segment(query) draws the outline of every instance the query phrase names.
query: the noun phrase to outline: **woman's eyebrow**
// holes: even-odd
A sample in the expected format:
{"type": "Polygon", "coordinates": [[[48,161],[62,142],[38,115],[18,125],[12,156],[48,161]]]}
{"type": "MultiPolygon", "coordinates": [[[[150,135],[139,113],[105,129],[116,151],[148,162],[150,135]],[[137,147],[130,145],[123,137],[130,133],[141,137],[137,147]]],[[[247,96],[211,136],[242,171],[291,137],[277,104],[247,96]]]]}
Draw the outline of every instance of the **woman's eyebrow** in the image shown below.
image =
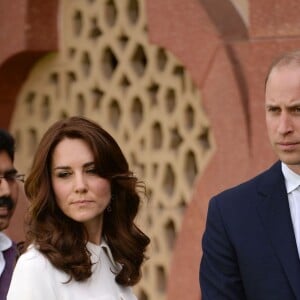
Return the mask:
{"type": "Polygon", "coordinates": [[[54,170],[60,169],[61,171],[61,169],[66,170],[71,168],[67,166],[57,166],[52,169],[54,170]]]}
{"type": "Polygon", "coordinates": [[[88,162],[83,165],[83,167],[95,166],[95,162],[93,160],[92,162],[88,162]]]}
{"type": "MultiPolygon", "coordinates": [[[[54,170],[59,169],[65,169],[63,170],[71,169],[71,167],[69,166],[60,165],[62,166],[57,166],[53,167],[54,170]]],[[[95,162],[93,161],[85,163],[83,165],[84,168],[92,166],[95,166],[95,162]]]]}

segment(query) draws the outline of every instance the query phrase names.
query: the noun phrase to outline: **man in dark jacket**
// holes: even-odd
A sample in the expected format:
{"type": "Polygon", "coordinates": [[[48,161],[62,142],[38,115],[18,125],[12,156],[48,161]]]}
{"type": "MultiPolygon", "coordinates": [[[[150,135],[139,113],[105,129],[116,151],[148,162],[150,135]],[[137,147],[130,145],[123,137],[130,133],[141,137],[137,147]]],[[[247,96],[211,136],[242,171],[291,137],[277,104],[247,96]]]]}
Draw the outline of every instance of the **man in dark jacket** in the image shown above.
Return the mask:
{"type": "Polygon", "coordinates": [[[2,231],[8,227],[16,205],[19,194],[20,182],[24,181],[24,176],[18,173],[13,164],[14,160],[15,142],[12,136],[6,131],[0,128],[0,299],[6,299],[6,295],[8,290],[17,255],[17,249],[15,243],[6,235],[2,231]]]}

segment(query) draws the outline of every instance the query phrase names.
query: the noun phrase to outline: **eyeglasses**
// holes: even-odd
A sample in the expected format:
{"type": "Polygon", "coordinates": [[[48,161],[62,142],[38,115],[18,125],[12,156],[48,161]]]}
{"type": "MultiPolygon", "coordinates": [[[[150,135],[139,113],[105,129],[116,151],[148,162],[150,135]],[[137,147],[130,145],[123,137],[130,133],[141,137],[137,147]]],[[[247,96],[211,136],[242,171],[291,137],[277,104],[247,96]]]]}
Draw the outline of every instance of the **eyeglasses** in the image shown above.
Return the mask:
{"type": "Polygon", "coordinates": [[[0,175],[0,184],[3,178],[4,179],[9,183],[12,183],[18,180],[19,181],[24,182],[25,180],[25,176],[24,174],[12,173],[6,173],[8,174],[0,175]]]}

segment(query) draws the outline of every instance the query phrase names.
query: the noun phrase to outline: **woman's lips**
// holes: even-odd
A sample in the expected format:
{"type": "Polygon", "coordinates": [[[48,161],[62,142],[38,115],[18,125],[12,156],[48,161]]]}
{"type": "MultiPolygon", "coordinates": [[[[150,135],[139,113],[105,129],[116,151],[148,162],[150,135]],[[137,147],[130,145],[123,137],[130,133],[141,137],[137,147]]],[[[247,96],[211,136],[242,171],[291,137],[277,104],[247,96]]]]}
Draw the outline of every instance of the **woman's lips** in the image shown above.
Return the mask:
{"type": "Polygon", "coordinates": [[[93,202],[95,201],[89,200],[78,200],[71,202],[71,204],[78,205],[88,204],[93,202]]]}

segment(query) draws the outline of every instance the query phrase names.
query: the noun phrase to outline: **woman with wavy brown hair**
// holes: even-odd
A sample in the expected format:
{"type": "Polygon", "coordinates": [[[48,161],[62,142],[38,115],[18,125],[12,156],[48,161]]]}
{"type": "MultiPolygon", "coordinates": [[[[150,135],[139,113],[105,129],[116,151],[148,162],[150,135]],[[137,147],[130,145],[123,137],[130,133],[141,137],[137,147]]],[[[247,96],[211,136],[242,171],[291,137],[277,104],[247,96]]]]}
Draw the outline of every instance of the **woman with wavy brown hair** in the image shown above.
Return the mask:
{"type": "Polygon", "coordinates": [[[70,117],[53,124],[44,135],[35,154],[31,171],[25,183],[25,191],[30,203],[27,219],[26,243],[28,248],[17,261],[7,300],[69,300],[116,299],[131,300],[136,299],[131,288],[141,278],[141,266],[145,259],[145,252],[150,240],[137,226],[134,222],[141,201],[138,190],[139,187],[145,188],[130,171],[127,161],[115,140],[100,125],[81,117],[70,117]]]}

